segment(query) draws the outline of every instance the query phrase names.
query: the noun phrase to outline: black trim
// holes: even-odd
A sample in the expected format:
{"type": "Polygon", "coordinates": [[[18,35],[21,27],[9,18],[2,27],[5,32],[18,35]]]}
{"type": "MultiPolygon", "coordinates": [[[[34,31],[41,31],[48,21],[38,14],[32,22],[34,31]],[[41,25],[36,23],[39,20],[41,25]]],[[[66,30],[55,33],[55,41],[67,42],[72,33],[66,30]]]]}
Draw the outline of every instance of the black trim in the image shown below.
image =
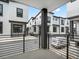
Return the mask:
{"type": "Polygon", "coordinates": [[[73,16],[66,18],[69,19],[78,18],[79,16],[79,15],[75,15],[77,16],[73,16]]]}
{"type": "Polygon", "coordinates": [[[51,24],[54,26],[59,26],[61,25],[55,24],[51,24]]]}
{"type": "Polygon", "coordinates": [[[9,20],[10,23],[18,23],[27,24],[27,22],[15,21],[9,20]]]}
{"type": "Polygon", "coordinates": [[[23,18],[23,9],[19,8],[17,8],[16,11],[16,16],[19,17],[23,18]],[[21,10],[22,12],[18,12],[18,10],[21,10]]]}
{"type": "MultiPolygon", "coordinates": [[[[27,22],[26,22],[14,21],[9,20],[9,21],[11,24],[11,35],[9,36],[14,37],[16,37],[12,34],[13,30],[12,27],[13,29],[13,24],[15,23],[19,23],[25,25],[26,27],[27,22]]],[[[21,34],[21,36],[22,36],[22,35],[21,34]]]]}
{"type": "Polygon", "coordinates": [[[0,4],[2,8],[1,11],[0,16],[3,16],[3,4],[0,4]]]}

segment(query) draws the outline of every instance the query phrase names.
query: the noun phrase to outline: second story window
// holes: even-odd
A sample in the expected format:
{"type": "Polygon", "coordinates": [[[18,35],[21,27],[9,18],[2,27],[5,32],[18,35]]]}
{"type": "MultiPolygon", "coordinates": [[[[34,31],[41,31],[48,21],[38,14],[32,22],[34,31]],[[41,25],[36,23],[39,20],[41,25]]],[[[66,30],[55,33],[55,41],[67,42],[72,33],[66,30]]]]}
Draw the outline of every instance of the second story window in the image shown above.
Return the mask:
{"type": "Polygon", "coordinates": [[[64,20],[61,20],[61,25],[64,25],[64,20]]]}
{"type": "Polygon", "coordinates": [[[61,32],[64,32],[64,27],[61,27],[61,32]]]}
{"type": "Polygon", "coordinates": [[[53,17],[53,21],[57,21],[58,18],[57,17],[53,17]]]}
{"type": "Polygon", "coordinates": [[[0,4],[0,16],[3,16],[3,6],[4,5],[0,4]]]}
{"type": "Polygon", "coordinates": [[[36,32],[36,26],[34,26],[34,32],[36,32]]]}
{"type": "Polygon", "coordinates": [[[69,25],[69,21],[67,21],[67,25],[69,25]]]}
{"type": "Polygon", "coordinates": [[[17,8],[17,17],[23,17],[23,9],[17,8]]]}
{"type": "Polygon", "coordinates": [[[51,21],[51,17],[48,16],[48,23],[52,22],[51,21]]]}

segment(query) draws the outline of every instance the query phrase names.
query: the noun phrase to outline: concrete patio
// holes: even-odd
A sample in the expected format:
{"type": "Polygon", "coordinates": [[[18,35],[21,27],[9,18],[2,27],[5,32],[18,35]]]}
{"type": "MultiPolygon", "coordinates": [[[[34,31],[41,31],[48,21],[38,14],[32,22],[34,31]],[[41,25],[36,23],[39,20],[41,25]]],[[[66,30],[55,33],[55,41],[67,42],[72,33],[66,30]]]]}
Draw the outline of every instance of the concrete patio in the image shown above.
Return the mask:
{"type": "Polygon", "coordinates": [[[49,50],[48,50],[39,49],[34,51],[28,52],[27,52],[24,54],[17,55],[4,58],[2,59],[66,59],[62,57],[53,52],[49,50]]]}

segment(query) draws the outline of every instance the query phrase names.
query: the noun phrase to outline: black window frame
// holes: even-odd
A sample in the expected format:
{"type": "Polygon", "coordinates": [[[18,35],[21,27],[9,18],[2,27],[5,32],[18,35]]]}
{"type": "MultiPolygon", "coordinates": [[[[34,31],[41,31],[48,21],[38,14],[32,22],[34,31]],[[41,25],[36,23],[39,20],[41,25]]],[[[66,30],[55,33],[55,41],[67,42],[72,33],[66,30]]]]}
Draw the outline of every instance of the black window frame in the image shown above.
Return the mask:
{"type": "Polygon", "coordinates": [[[48,23],[52,22],[51,21],[51,17],[49,15],[48,17],[48,23]]]}
{"type": "Polygon", "coordinates": [[[61,32],[64,32],[64,29],[66,28],[62,27],[61,28],[61,32]]]}
{"type": "Polygon", "coordinates": [[[0,4],[1,8],[0,16],[3,16],[3,4],[0,4]]]}
{"type": "Polygon", "coordinates": [[[57,32],[57,27],[55,26],[53,26],[53,32],[57,32]]]}
{"type": "Polygon", "coordinates": [[[64,25],[64,20],[61,20],[61,25],[64,25]]]}
{"type": "Polygon", "coordinates": [[[17,13],[17,17],[19,17],[23,18],[23,13],[23,9],[19,8],[17,8],[17,13]],[[18,10],[21,10],[22,12],[19,12],[18,10]]]}
{"type": "Polygon", "coordinates": [[[34,32],[36,32],[36,26],[34,26],[34,32]]]}
{"type": "Polygon", "coordinates": [[[11,33],[23,33],[23,25],[17,24],[13,24],[12,28],[13,27],[12,29],[14,31],[11,33]],[[20,31],[19,29],[14,29],[17,27],[18,28],[20,27],[21,26],[21,27],[20,31]],[[18,27],[18,26],[19,26],[19,27],[18,27]]]}
{"type": "Polygon", "coordinates": [[[0,34],[4,33],[3,32],[3,22],[0,22],[0,34]]]}

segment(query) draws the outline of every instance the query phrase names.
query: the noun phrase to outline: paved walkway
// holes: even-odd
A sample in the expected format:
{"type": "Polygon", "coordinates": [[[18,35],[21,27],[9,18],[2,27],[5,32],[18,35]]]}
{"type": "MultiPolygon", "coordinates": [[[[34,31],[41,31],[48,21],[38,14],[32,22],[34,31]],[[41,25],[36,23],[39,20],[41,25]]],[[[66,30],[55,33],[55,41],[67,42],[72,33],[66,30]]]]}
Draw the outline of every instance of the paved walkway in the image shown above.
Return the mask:
{"type": "Polygon", "coordinates": [[[5,58],[3,59],[66,59],[62,57],[53,52],[49,50],[37,49],[39,50],[37,50],[29,52],[24,53],[26,54],[22,54],[18,55],[5,58]]]}

